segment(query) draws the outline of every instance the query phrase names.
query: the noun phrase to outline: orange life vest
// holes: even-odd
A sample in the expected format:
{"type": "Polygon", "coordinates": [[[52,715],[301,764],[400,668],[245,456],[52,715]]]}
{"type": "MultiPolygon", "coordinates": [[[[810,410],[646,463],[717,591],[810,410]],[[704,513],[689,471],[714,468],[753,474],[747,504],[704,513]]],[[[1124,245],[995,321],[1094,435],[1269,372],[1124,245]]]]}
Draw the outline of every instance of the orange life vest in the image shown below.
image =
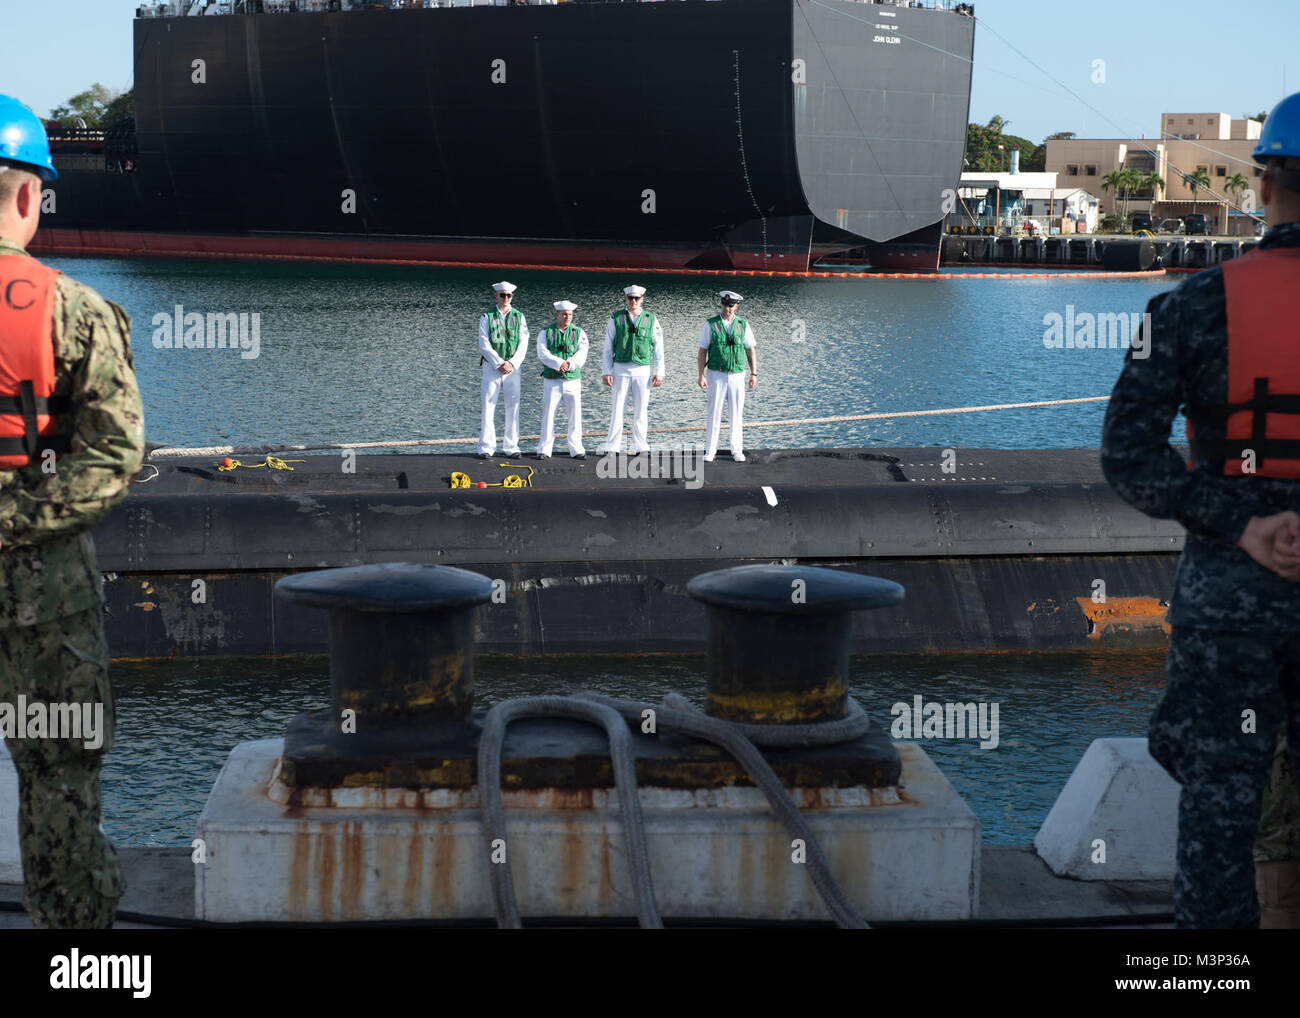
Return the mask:
{"type": "Polygon", "coordinates": [[[1227,403],[1201,404],[1187,406],[1187,432],[1193,461],[1224,461],[1223,474],[1238,477],[1246,473],[1246,450],[1254,452],[1256,475],[1277,478],[1300,478],[1300,249],[1258,249],[1223,264],[1227,327],[1227,403]],[[1194,427],[1212,424],[1224,428],[1225,440],[1197,440],[1194,427]]]}
{"type": "Polygon", "coordinates": [[[31,258],[22,256],[0,256],[0,469],[13,470],[35,463],[46,448],[65,453],[70,447],[70,421],[60,428],[55,415],[69,414],[73,408],[70,399],[52,397],[55,378],[53,330],[53,306],[58,272],[31,258]]]}

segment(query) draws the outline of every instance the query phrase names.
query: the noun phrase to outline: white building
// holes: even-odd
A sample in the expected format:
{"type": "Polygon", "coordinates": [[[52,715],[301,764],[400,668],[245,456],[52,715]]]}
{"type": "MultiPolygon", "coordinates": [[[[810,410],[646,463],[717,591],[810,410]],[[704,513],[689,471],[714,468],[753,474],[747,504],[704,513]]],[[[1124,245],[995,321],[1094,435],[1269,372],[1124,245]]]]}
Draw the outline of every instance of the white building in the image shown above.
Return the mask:
{"type": "Polygon", "coordinates": [[[1076,186],[1058,186],[1056,172],[1004,172],[982,173],[962,173],[957,206],[947,217],[946,232],[968,232],[972,226],[979,232],[1050,235],[1059,233],[1096,232],[1100,203],[1097,197],[1076,186]]]}

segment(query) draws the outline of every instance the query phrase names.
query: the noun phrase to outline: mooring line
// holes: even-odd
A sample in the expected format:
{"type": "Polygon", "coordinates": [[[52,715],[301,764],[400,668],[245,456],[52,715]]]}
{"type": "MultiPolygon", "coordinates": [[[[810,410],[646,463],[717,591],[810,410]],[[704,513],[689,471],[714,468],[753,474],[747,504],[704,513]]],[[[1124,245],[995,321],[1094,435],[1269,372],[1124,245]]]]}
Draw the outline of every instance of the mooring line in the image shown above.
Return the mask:
{"type": "MultiPolygon", "coordinates": [[[[267,453],[385,448],[401,448],[477,444],[478,436],[460,438],[334,443],[315,445],[217,446],[182,448],[170,447],[155,449],[148,454],[150,459],[199,456],[258,455],[267,453]]],[[[1046,407],[1108,401],[1110,396],[1100,396],[965,407],[786,419],[745,423],[745,428],[780,427],[813,424],[849,422],[971,413],[999,410],[1046,407]]],[[[706,430],[706,424],[649,428],[649,434],[677,433],[706,430]]],[[[539,434],[520,435],[520,441],[540,439],[539,434]]]]}

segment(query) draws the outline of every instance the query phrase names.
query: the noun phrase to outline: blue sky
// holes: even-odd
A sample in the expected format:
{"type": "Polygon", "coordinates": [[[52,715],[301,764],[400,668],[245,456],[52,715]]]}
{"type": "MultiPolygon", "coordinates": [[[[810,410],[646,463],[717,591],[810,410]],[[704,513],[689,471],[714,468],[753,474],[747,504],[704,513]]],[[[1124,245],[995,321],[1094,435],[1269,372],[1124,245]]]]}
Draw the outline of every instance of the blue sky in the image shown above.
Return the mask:
{"type": "MultiPolygon", "coordinates": [[[[1270,108],[1283,96],[1284,71],[1288,91],[1300,91],[1300,0],[1253,0],[1238,7],[1202,0],[1173,4],[1141,0],[1091,0],[1083,3],[1054,0],[975,0],[977,16],[986,23],[977,29],[971,119],[983,123],[997,113],[1009,121],[1007,131],[1039,142],[1051,131],[1073,131],[1081,137],[1135,137],[1157,133],[1161,112],[1226,112],[1236,117],[1270,108]],[[1093,83],[1093,61],[1105,60],[1105,83],[1093,83]]],[[[0,92],[16,95],[42,114],[95,81],[117,88],[128,88],[132,79],[132,26],[137,0],[4,0],[3,32],[0,36],[0,92]]]]}

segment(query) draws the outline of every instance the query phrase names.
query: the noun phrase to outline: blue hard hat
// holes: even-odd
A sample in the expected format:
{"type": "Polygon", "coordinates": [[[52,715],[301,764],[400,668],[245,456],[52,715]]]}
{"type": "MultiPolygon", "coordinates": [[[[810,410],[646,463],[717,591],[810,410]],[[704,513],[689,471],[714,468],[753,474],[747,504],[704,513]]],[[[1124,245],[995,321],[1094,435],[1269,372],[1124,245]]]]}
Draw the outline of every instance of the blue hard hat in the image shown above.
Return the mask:
{"type": "Polygon", "coordinates": [[[1252,154],[1256,162],[1271,157],[1300,157],[1300,93],[1293,93],[1280,101],[1266,118],[1257,147],[1252,154]]]}
{"type": "Polygon", "coordinates": [[[46,132],[40,119],[18,100],[6,95],[0,95],[0,159],[25,164],[44,181],[53,181],[59,176],[53,164],[46,132]]]}

